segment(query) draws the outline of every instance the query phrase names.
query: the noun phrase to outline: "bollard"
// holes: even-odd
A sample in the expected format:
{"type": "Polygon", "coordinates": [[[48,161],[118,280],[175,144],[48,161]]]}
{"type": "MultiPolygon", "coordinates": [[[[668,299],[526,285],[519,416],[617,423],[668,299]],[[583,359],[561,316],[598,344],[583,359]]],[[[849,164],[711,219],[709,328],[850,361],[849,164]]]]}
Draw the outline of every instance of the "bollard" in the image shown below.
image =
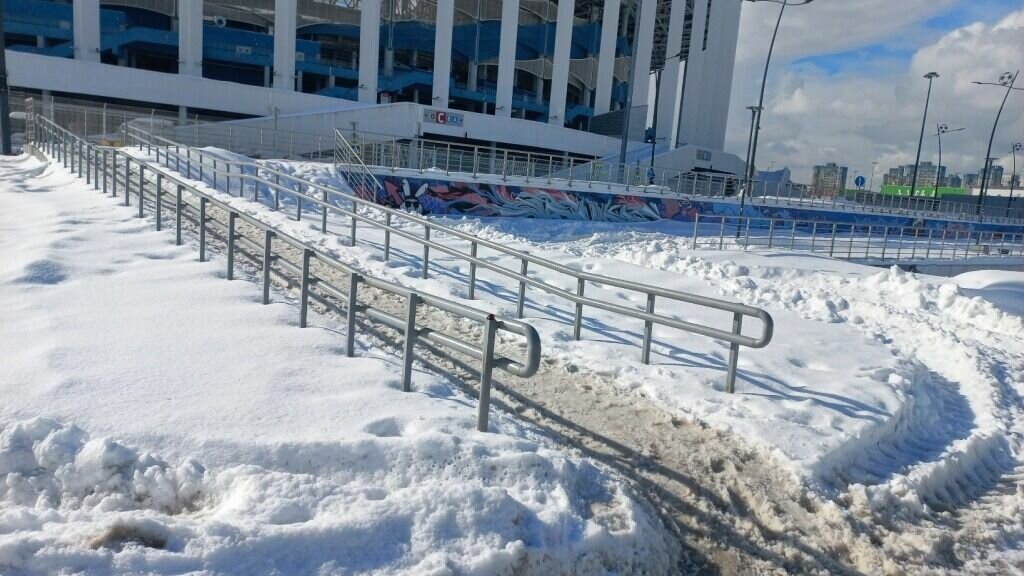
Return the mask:
{"type": "Polygon", "coordinates": [[[264,241],[264,254],[262,272],[263,304],[266,305],[270,303],[271,266],[274,258],[272,254],[272,241],[274,237],[274,232],[270,230],[265,230],[264,241]]]}

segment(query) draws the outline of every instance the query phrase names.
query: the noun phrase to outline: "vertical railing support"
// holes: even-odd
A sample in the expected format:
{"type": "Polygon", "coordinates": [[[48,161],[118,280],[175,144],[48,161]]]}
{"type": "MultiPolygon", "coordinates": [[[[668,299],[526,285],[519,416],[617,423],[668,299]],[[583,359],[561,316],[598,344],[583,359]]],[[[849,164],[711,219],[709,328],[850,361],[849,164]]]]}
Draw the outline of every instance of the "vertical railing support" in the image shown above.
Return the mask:
{"type": "Polygon", "coordinates": [[[175,205],[175,218],[176,238],[175,242],[178,246],[182,245],[182,221],[183,203],[182,199],[184,186],[180,184],[176,186],[175,205]]]}
{"type": "Polygon", "coordinates": [[[236,226],[237,212],[231,211],[228,215],[228,226],[226,242],[227,246],[227,263],[226,274],[227,280],[233,280],[234,257],[236,236],[235,230],[236,226]]]}
{"type": "Polygon", "coordinates": [[[347,324],[346,345],[346,357],[354,357],[356,323],[356,314],[358,307],[358,286],[361,278],[359,274],[352,272],[349,277],[348,300],[346,315],[347,324]]]}
{"type": "Polygon", "coordinates": [[[429,278],[429,260],[430,246],[429,246],[431,235],[431,229],[428,225],[424,224],[424,236],[423,253],[422,276],[423,280],[429,278]]]}
{"type": "Polygon", "coordinates": [[[144,216],[144,187],[145,167],[141,162],[139,165],[138,194],[138,217],[141,218],[144,216]]]}
{"type": "Polygon", "coordinates": [[[275,233],[269,229],[264,232],[264,248],[262,272],[262,303],[266,305],[270,304],[271,269],[274,258],[272,251],[272,244],[275,233]]]}
{"type": "Polygon", "coordinates": [[[309,299],[310,279],[310,265],[313,251],[307,248],[303,250],[303,255],[301,271],[300,298],[300,327],[303,328],[307,327],[308,304],[309,299]]]}
{"type": "Polygon", "coordinates": [[[206,262],[206,233],[207,207],[208,199],[204,197],[200,197],[200,204],[199,227],[199,262],[206,262]]]}
{"type": "MultiPolygon", "coordinates": [[[[519,282],[517,304],[517,318],[519,319],[523,318],[525,300],[526,284],[525,279],[521,279],[519,282]]],[[[526,277],[528,270],[528,261],[525,257],[521,259],[521,267],[520,272],[521,276],[526,277]]]]}
{"type": "Polygon", "coordinates": [[[385,215],[384,247],[384,258],[386,262],[389,261],[390,255],[391,225],[392,215],[389,211],[385,215]]]}
{"type": "Polygon", "coordinates": [[[162,196],[162,186],[163,174],[158,171],[156,176],[155,207],[156,229],[159,232],[162,228],[162,208],[161,204],[162,196]]]}
{"type": "Polygon", "coordinates": [[[406,325],[404,337],[403,354],[402,391],[407,392],[411,391],[411,380],[415,341],[417,337],[416,320],[416,314],[419,298],[416,293],[410,292],[407,299],[406,325]]]}
{"type": "MultiPolygon", "coordinates": [[[[582,302],[577,302],[575,308],[573,338],[576,342],[580,340],[582,327],[583,305],[582,302]]],[[[579,278],[577,284],[577,296],[581,299],[584,295],[585,285],[585,281],[583,278],[579,278]]]]}
{"type": "Polygon", "coordinates": [[[467,299],[471,300],[475,299],[475,294],[477,270],[477,265],[474,260],[477,258],[478,250],[478,245],[476,241],[472,241],[470,248],[470,255],[473,260],[470,261],[469,283],[467,299]]]}
{"type": "MultiPolygon", "coordinates": [[[[642,360],[643,364],[649,364],[650,360],[651,343],[653,328],[653,322],[647,319],[644,326],[644,334],[642,352],[642,360]]],[[[655,294],[648,294],[647,301],[646,312],[649,314],[653,314],[655,309],[655,294]]]]}
{"type": "Polygon", "coordinates": [[[480,376],[480,387],[478,407],[477,430],[481,432],[487,432],[489,427],[488,422],[489,415],[490,393],[493,372],[495,340],[496,340],[497,322],[493,314],[489,314],[486,321],[482,346],[482,352],[480,376]]]}
{"type": "MultiPolygon", "coordinates": [[[[739,343],[732,343],[730,347],[727,374],[726,388],[727,392],[731,394],[735,392],[735,384],[739,350],[739,343]]],[[[741,334],[743,314],[738,313],[734,313],[732,329],[732,333],[737,335],[741,334]]]]}

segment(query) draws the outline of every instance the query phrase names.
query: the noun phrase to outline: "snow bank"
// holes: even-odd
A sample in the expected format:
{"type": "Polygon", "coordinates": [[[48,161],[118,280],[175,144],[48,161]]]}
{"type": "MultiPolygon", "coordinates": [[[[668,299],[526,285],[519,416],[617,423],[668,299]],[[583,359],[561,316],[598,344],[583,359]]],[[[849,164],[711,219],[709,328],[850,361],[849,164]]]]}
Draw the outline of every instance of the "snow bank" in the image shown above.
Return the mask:
{"type": "Polygon", "coordinates": [[[0,249],[12,256],[0,262],[0,348],[7,350],[0,377],[0,574],[220,573],[352,573],[479,574],[668,572],[673,548],[649,508],[634,499],[623,481],[585,459],[564,455],[504,414],[493,415],[495,434],[475,433],[475,403],[443,377],[416,367],[413,393],[400,392],[397,361],[359,335],[357,359],[344,357],[341,330],[328,319],[313,316],[311,329],[297,329],[297,311],[285,294],[275,294],[275,305],[259,306],[259,288],[246,281],[225,282],[221,259],[199,264],[193,246],[174,247],[172,233],[162,232],[56,167],[39,176],[24,173],[34,160],[0,159],[0,249]]]}

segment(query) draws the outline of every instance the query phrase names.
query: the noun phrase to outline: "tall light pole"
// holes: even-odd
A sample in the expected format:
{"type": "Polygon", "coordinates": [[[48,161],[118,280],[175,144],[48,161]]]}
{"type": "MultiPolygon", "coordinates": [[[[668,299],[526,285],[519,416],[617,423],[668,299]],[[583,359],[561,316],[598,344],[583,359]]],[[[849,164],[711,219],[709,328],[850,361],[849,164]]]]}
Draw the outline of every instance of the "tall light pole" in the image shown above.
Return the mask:
{"type": "Polygon", "coordinates": [[[979,224],[983,222],[983,205],[988,185],[989,175],[987,160],[991,155],[992,145],[999,121],[1007,100],[1011,92],[1015,90],[1024,90],[1020,88],[1015,88],[1014,84],[1019,76],[1019,69],[1016,73],[1006,72],[1001,75],[998,83],[975,82],[973,84],[1006,87],[1006,92],[996,116],[990,136],[987,151],[985,155],[986,161],[986,169],[983,175],[981,190],[980,190],[976,208],[979,224]]]}
{"type": "Polygon", "coordinates": [[[910,197],[914,197],[915,195],[921,152],[925,127],[927,120],[927,116],[933,80],[940,75],[935,72],[930,72],[923,75],[928,81],[928,87],[921,128],[920,132],[916,158],[912,178],[910,197]]]}
{"type": "Polygon", "coordinates": [[[809,4],[814,0],[746,0],[750,2],[773,2],[781,5],[777,20],[774,29],[765,64],[757,107],[759,109],[755,115],[754,129],[752,131],[752,136],[749,146],[751,152],[748,156],[746,184],[740,198],[740,213],[742,213],[746,196],[753,181],[759,132],[761,127],[761,113],[764,108],[764,98],[768,72],[777,36],[783,15],[787,6],[796,6],[809,4]]]}
{"type": "Polygon", "coordinates": [[[1010,210],[1012,205],[1014,188],[1015,188],[1015,181],[1017,177],[1016,172],[1016,153],[1024,148],[1024,143],[1017,142],[1019,143],[1013,143],[1011,147],[1012,161],[1012,168],[1010,182],[1009,198],[1007,204],[1007,217],[1009,217],[1010,210]]]}
{"type": "Polygon", "coordinates": [[[959,132],[964,130],[965,128],[951,129],[945,124],[938,124],[936,134],[938,142],[938,164],[937,168],[935,189],[933,197],[937,199],[939,195],[940,179],[939,174],[942,168],[942,135],[949,133],[959,132]]]}

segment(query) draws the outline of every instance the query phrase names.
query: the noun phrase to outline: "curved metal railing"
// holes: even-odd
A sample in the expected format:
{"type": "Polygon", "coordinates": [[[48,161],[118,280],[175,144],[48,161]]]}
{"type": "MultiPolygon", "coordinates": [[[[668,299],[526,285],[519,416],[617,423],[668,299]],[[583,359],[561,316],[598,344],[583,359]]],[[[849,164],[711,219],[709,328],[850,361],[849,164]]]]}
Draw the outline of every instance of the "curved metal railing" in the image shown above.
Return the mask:
{"type": "Polygon", "coordinates": [[[227,263],[227,279],[233,279],[235,254],[246,248],[254,255],[262,254],[262,259],[254,258],[255,263],[262,266],[263,304],[270,303],[271,272],[274,265],[294,275],[300,286],[300,327],[306,327],[310,299],[318,298],[323,303],[325,294],[344,303],[348,330],[346,354],[353,357],[357,314],[399,331],[404,335],[402,383],[404,391],[410,391],[414,346],[420,342],[427,342],[447,350],[463,354],[481,362],[481,385],[478,409],[478,430],[487,431],[492,370],[496,368],[523,379],[532,376],[539,370],[541,349],[540,339],[535,327],[517,320],[498,318],[494,314],[424,293],[375,277],[337,259],[328,253],[252,216],[242,212],[200,187],[187,177],[178,177],[150,162],[121,153],[116,149],[93,144],[41,116],[37,116],[33,139],[36,146],[102,192],[123,196],[125,206],[130,206],[134,195],[139,217],[143,217],[148,201],[159,231],[163,223],[163,211],[167,205],[174,212],[177,244],[182,244],[183,217],[191,219],[198,226],[200,262],[206,260],[208,232],[218,231],[224,239],[227,263]],[[483,342],[479,345],[425,326],[417,326],[417,309],[426,306],[481,324],[483,328],[483,342]],[[405,316],[400,316],[359,300],[360,288],[365,286],[401,298],[405,304],[405,316]],[[518,360],[502,356],[494,349],[498,331],[522,337],[526,359],[518,360]],[[348,276],[347,287],[335,286],[325,274],[317,275],[310,267],[314,261],[327,268],[348,276]],[[262,244],[241,233],[240,223],[262,232],[262,244]],[[215,208],[225,215],[227,222],[216,220],[210,209],[215,208]],[[288,260],[288,253],[302,254],[299,263],[288,260]]]}
{"type": "Polygon", "coordinates": [[[420,215],[388,207],[339,189],[307,180],[256,162],[225,159],[208,151],[189,147],[149,133],[136,125],[125,128],[127,140],[155,155],[158,163],[207,183],[218,190],[245,195],[247,186],[256,201],[263,190],[274,196],[274,209],[279,209],[281,193],[294,198],[296,205],[295,219],[301,220],[303,205],[319,211],[321,230],[328,233],[328,212],[334,212],[350,219],[350,243],[355,246],[357,221],[385,232],[385,260],[390,256],[391,234],[418,243],[423,249],[422,274],[425,279],[429,275],[430,251],[435,250],[469,263],[468,299],[475,299],[477,269],[487,269],[518,283],[517,317],[522,317],[527,286],[535,288],[575,304],[573,338],[580,341],[584,308],[592,308],[644,322],[644,330],[641,356],[643,363],[649,363],[653,328],[656,324],[728,342],[730,350],[726,385],[730,393],[735,387],[736,366],[740,347],[763,348],[770,343],[774,328],[773,318],[766,310],[742,304],[610,277],[579,270],[438,224],[420,215]],[[691,322],[655,312],[658,297],[733,314],[731,328],[725,329],[691,322]],[[646,308],[642,310],[585,296],[587,283],[613,287],[639,293],[646,297],[646,308]],[[573,278],[576,282],[576,292],[568,290],[528,275],[530,265],[573,278]],[[478,257],[481,246],[513,258],[521,263],[518,271],[478,257]],[[470,252],[466,253],[431,238],[432,230],[470,242],[470,252]],[[761,324],[760,334],[755,337],[742,335],[743,317],[758,319],[761,324]],[[392,225],[394,219],[422,228],[422,236],[392,225]],[[367,215],[374,212],[383,213],[385,221],[381,222],[367,215]],[[348,204],[350,209],[337,204],[336,199],[348,204]]]}

